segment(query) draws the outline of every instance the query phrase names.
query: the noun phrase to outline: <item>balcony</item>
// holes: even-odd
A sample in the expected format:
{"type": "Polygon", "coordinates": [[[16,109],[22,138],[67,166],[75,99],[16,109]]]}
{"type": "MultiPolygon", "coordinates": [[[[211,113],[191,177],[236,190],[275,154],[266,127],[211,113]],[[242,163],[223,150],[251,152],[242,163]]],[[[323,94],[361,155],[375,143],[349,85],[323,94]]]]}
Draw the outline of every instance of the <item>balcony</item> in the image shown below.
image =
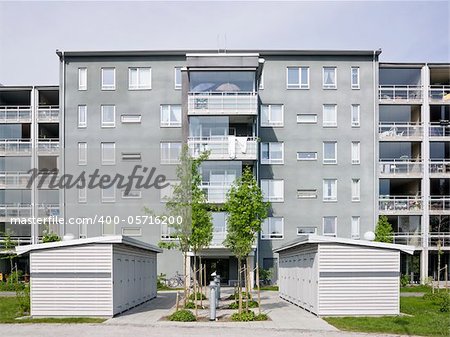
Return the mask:
{"type": "MultiPolygon", "coordinates": [[[[15,245],[16,246],[27,245],[32,244],[32,238],[28,236],[21,237],[17,237],[13,236],[9,238],[15,245]]],[[[4,248],[6,239],[5,238],[0,236],[0,247],[3,248],[4,248]]]]}
{"type": "Polygon", "coordinates": [[[422,198],[418,196],[386,196],[384,197],[380,197],[379,202],[379,209],[380,213],[385,214],[401,214],[406,213],[404,214],[420,213],[422,209],[422,198]]]}
{"type": "Polygon", "coordinates": [[[450,103],[450,85],[430,85],[429,88],[429,97],[430,103],[441,104],[446,103],[450,103]]]}
{"type": "Polygon", "coordinates": [[[37,146],[37,150],[38,154],[54,155],[58,155],[59,153],[60,147],[60,143],[58,138],[40,138],[42,139],[38,139],[37,146]]]}
{"type": "Polygon", "coordinates": [[[450,139],[450,126],[448,125],[432,125],[430,126],[429,127],[429,138],[432,140],[437,140],[435,139],[441,140],[446,139],[450,139]]]}
{"type": "Polygon", "coordinates": [[[7,221],[7,219],[17,217],[31,217],[32,212],[32,208],[31,204],[23,204],[17,203],[19,204],[0,204],[0,217],[3,221],[7,221]]]}
{"type": "Polygon", "coordinates": [[[449,232],[445,232],[435,233],[431,232],[428,236],[428,246],[431,247],[438,247],[438,245],[442,248],[449,248],[450,246],[450,234],[449,232]]]}
{"type": "Polygon", "coordinates": [[[203,152],[210,151],[208,159],[211,160],[228,160],[232,159],[243,160],[257,160],[257,139],[254,137],[245,137],[226,136],[222,137],[192,137],[188,138],[188,143],[192,157],[198,157],[203,152]]]}
{"type": "Polygon", "coordinates": [[[38,217],[42,217],[59,216],[60,214],[60,208],[59,204],[39,204],[37,208],[37,215],[38,217]]]}
{"type": "Polygon", "coordinates": [[[38,122],[59,122],[59,106],[39,106],[38,111],[38,122]]]}
{"type": "Polygon", "coordinates": [[[256,115],[258,111],[257,94],[253,92],[189,92],[188,97],[188,114],[191,115],[256,115]]]}
{"type": "Polygon", "coordinates": [[[394,141],[398,141],[405,140],[403,141],[419,140],[423,137],[423,126],[419,124],[407,123],[394,123],[384,124],[384,123],[379,125],[379,139],[383,141],[393,140],[394,141]]]}
{"type": "Polygon", "coordinates": [[[422,99],[422,86],[418,85],[379,85],[379,99],[380,103],[385,103],[389,104],[396,103],[421,103],[422,99]]]}
{"type": "Polygon", "coordinates": [[[203,182],[201,186],[202,189],[205,193],[207,200],[208,203],[225,203],[227,194],[231,187],[231,183],[223,182],[203,182]]]}
{"type": "Polygon", "coordinates": [[[31,141],[26,139],[4,139],[0,141],[0,156],[27,156],[31,155],[32,150],[31,141]]]}
{"type": "Polygon", "coordinates": [[[393,177],[397,176],[406,177],[420,177],[423,171],[423,165],[421,161],[412,161],[395,160],[391,161],[379,161],[379,170],[380,176],[387,177],[393,177]]]}
{"type": "Polygon", "coordinates": [[[31,106],[0,106],[0,123],[31,123],[31,106]]]}
{"type": "Polygon", "coordinates": [[[431,213],[435,214],[450,213],[450,196],[430,196],[429,204],[429,208],[430,212],[431,213]]]}
{"type": "Polygon", "coordinates": [[[399,244],[417,246],[421,246],[422,242],[422,235],[417,233],[412,233],[398,232],[393,234],[393,243],[395,244],[399,244]]]}
{"type": "Polygon", "coordinates": [[[224,245],[223,243],[226,238],[227,232],[226,228],[220,228],[222,229],[216,228],[214,230],[212,239],[209,246],[212,247],[223,247],[224,245]]]}
{"type": "Polygon", "coordinates": [[[450,172],[450,160],[444,160],[440,161],[433,161],[429,163],[429,172],[431,176],[438,177],[443,176],[441,177],[446,178],[449,176],[450,172]]]}
{"type": "Polygon", "coordinates": [[[26,188],[28,184],[29,180],[31,176],[32,175],[27,172],[8,172],[2,171],[4,172],[0,172],[0,189],[19,189],[26,188]]]}

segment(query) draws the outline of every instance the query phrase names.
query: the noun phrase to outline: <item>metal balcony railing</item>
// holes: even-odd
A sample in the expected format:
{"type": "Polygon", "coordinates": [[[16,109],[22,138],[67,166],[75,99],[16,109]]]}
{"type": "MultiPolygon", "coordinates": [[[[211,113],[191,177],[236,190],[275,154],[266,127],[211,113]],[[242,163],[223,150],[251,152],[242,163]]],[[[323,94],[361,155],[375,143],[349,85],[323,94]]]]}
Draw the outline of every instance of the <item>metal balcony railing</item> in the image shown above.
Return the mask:
{"type": "Polygon", "coordinates": [[[434,138],[439,138],[450,137],[450,126],[434,125],[430,126],[429,127],[429,137],[431,138],[436,137],[434,138]]]}
{"type": "Polygon", "coordinates": [[[397,232],[393,234],[393,243],[398,244],[410,245],[415,246],[421,246],[422,242],[422,235],[419,233],[398,232],[397,232]]]}
{"type": "Polygon", "coordinates": [[[59,216],[60,214],[60,208],[59,204],[39,204],[37,208],[37,213],[38,217],[44,217],[55,216],[59,216]]]}
{"type": "Polygon", "coordinates": [[[450,196],[430,196],[429,203],[429,207],[430,211],[445,212],[449,212],[450,210],[450,196]]]}
{"type": "Polygon", "coordinates": [[[31,123],[31,106],[0,106],[0,123],[31,123]]]}
{"type": "MultiPolygon", "coordinates": [[[[9,239],[11,240],[15,247],[16,246],[28,245],[32,243],[32,240],[30,236],[25,236],[21,237],[15,236],[11,236],[9,239]]],[[[5,245],[6,240],[4,236],[0,236],[0,247],[4,249],[5,245]]]]}
{"type": "Polygon", "coordinates": [[[393,86],[385,85],[379,85],[379,100],[382,101],[394,101],[392,102],[398,101],[402,102],[407,101],[422,101],[422,86],[418,85],[391,85],[393,86]]]}
{"type": "Polygon", "coordinates": [[[441,161],[433,161],[429,163],[429,173],[432,174],[450,174],[450,160],[443,160],[441,161]]]}
{"type": "Polygon", "coordinates": [[[386,213],[399,211],[406,212],[416,212],[422,210],[422,198],[418,196],[386,196],[384,197],[380,197],[379,202],[379,210],[386,213]]]}
{"type": "Polygon", "coordinates": [[[434,103],[450,103],[450,85],[432,85],[430,86],[429,87],[429,97],[431,102],[434,103]]]}
{"type": "Polygon", "coordinates": [[[22,217],[31,217],[32,212],[32,208],[31,204],[25,204],[19,203],[17,204],[0,204],[0,218],[22,217]]]}
{"type": "Polygon", "coordinates": [[[421,124],[409,123],[379,123],[379,138],[382,140],[395,139],[395,140],[407,138],[419,138],[423,136],[423,127],[421,124]]]}
{"type": "Polygon", "coordinates": [[[422,173],[423,169],[423,165],[421,161],[406,161],[402,160],[384,161],[384,160],[379,162],[379,173],[385,175],[412,175],[416,174],[417,175],[422,173]]]}
{"type": "Polygon", "coordinates": [[[439,245],[441,248],[450,247],[450,232],[430,232],[428,236],[428,245],[432,247],[436,247],[439,245]]]}
{"type": "Polygon", "coordinates": [[[37,143],[37,147],[39,155],[40,154],[58,154],[60,149],[60,143],[58,138],[40,138],[37,143]]]}
{"type": "Polygon", "coordinates": [[[59,106],[39,106],[38,109],[38,121],[41,122],[59,122],[59,106]]]}
{"type": "Polygon", "coordinates": [[[228,160],[232,159],[247,160],[257,160],[257,139],[254,137],[244,137],[226,136],[220,137],[192,137],[188,138],[188,143],[192,157],[198,157],[203,152],[210,151],[208,159],[213,160],[228,160]]]}
{"type": "Polygon", "coordinates": [[[26,188],[30,179],[31,175],[27,172],[21,172],[19,171],[15,172],[7,171],[3,171],[1,172],[0,173],[0,188],[11,188],[15,189],[26,188]]]}
{"type": "Polygon", "coordinates": [[[15,156],[20,155],[31,155],[32,148],[31,141],[32,140],[14,139],[4,139],[0,140],[0,156],[4,156],[13,155],[15,156]]]}
{"type": "Polygon", "coordinates": [[[225,203],[227,194],[231,187],[231,183],[225,182],[203,182],[201,186],[202,190],[205,192],[207,200],[210,203],[225,203]]]}
{"type": "Polygon", "coordinates": [[[257,115],[257,93],[251,92],[189,92],[188,97],[188,115],[257,115]]]}

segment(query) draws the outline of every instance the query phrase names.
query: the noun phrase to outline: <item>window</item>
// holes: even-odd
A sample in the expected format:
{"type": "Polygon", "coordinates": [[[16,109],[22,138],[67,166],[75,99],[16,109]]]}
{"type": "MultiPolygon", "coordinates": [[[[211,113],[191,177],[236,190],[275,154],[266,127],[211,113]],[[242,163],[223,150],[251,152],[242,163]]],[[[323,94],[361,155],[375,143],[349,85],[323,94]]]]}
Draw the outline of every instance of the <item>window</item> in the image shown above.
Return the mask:
{"type": "Polygon", "coordinates": [[[269,240],[272,239],[283,239],[284,235],[284,218],[282,217],[270,217],[265,219],[262,225],[261,235],[261,239],[269,240]]]}
{"type": "Polygon", "coordinates": [[[81,128],[86,128],[87,126],[87,106],[85,105],[79,105],[78,108],[78,127],[81,128]]]}
{"type": "Polygon", "coordinates": [[[111,235],[115,235],[115,228],[114,221],[110,221],[110,222],[105,221],[102,225],[102,235],[104,236],[111,235]]]}
{"type": "Polygon", "coordinates": [[[264,69],[261,74],[261,75],[259,83],[259,90],[263,90],[264,88],[264,69]]]}
{"type": "Polygon", "coordinates": [[[181,152],[181,148],[182,146],[181,142],[162,142],[160,143],[161,151],[161,164],[177,164],[179,161],[179,157],[181,152]]]}
{"type": "Polygon", "coordinates": [[[122,235],[127,236],[134,236],[139,237],[137,236],[142,236],[142,228],[138,227],[134,228],[123,227],[121,231],[122,231],[122,235]]]}
{"type": "Polygon", "coordinates": [[[177,184],[179,184],[179,181],[174,181],[166,180],[166,183],[170,184],[167,187],[160,189],[160,200],[161,202],[165,202],[171,198],[172,198],[174,190],[177,184]]]}
{"type": "Polygon", "coordinates": [[[315,114],[297,114],[297,123],[302,124],[313,124],[317,123],[317,115],[315,114]]]}
{"type": "Polygon", "coordinates": [[[356,165],[359,164],[360,164],[360,142],[356,141],[351,143],[351,156],[352,164],[356,165]]]}
{"type": "Polygon", "coordinates": [[[337,180],[335,179],[324,179],[323,182],[323,201],[337,201],[337,180]]]}
{"type": "Polygon", "coordinates": [[[326,89],[336,89],[337,87],[337,68],[335,67],[323,67],[323,88],[326,89]]]}
{"type": "Polygon", "coordinates": [[[288,67],[287,70],[287,89],[309,89],[309,68],[307,67],[288,67]]]}
{"type": "Polygon", "coordinates": [[[302,161],[306,161],[317,160],[317,152],[297,152],[297,160],[302,161]]]}
{"type": "Polygon", "coordinates": [[[315,227],[297,227],[297,235],[302,235],[311,234],[316,235],[317,233],[317,228],[315,227]]]}
{"type": "Polygon", "coordinates": [[[337,106],[333,104],[326,104],[324,105],[323,106],[323,127],[336,127],[337,125],[337,106]]]}
{"type": "Polygon", "coordinates": [[[315,189],[298,189],[297,192],[297,198],[300,199],[316,199],[317,197],[317,190],[315,189]]]}
{"type": "Polygon", "coordinates": [[[87,238],[87,222],[82,221],[79,225],[79,237],[80,239],[87,238]]]}
{"type": "Polygon", "coordinates": [[[100,191],[102,191],[102,202],[115,202],[115,185],[111,185],[111,186],[104,188],[100,191]]]}
{"type": "Polygon", "coordinates": [[[261,189],[263,193],[265,202],[266,201],[275,202],[283,202],[284,200],[284,180],[279,180],[261,179],[261,189]]]}
{"type": "Polygon", "coordinates": [[[337,164],[337,142],[323,142],[323,164],[337,164]]]}
{"type": "Polygon", "coordinates": [[[337,217],[333,216],[325,216],[327,217],[323,217],[323,235],[328,236],[336,236],[337,230],[337,217]]]}
{"type": "Polygon", "coordinates": [[[115,143],[109,142],[104,142],[106,143],[101,143],[101,153],[102,165],[114,165],[115,163],[115,143]]]}
{"type": "Polygon", "coordinates": [[[358,216],[352,216],[351,221],[351,238],[354,239],[359,239],[360,237],[360,217],[358,216]]]}
{"type": "Polygon", "coordinates": [[[352,193],[352,201],[360,201],[360,179],[352,179],[352,189],[351,187],[352,193]]]}
{"type": "Polygon", "coordinates": [[[141,161],[141,153],[139,152],[122,152],[122,161],[141,161]]]}
{"type": "Polygon", "coordinates": [[[80,186],[78,189],[78,202],[81,203],[86,203],[87,201],[87,185],[85,181],[84,183],[84,187],[81,188],[80,186]]]}
{"type": "Polygon", "coordinates": [[[360,87],[359,71],[359,67],[351,67],[351,88],[354,89],[359,89],[360,87]]]}
{"type": "Polygon", "coordinates": [[[102,79],[101,77],[102,83],[101,89],[104,90],[115,90],[115,68],[103,68],[101,69],[101,73],[102,79]]]}
{"type": "Polygon", "coordinates": [[[81,142],[79,143],[78,144],[78,165],[86,165],[87,163],[87,143],[85,142],[81,142]]]}
{"type": "Polygon", "coordinates": [[[132,190],[126,191],[128,190],[123,190],[122,193],[122,198],[125,199],[140,199],[142,198],[142,194],[140,190],[132,190]]]}
{"type": "Polygon", "coordinates": [[[129,68],[129,90],[140,90],[151,89],[151,68],[147,67],[145,68],[129,68]]]}
{"type": "Polygon", "coordinates": [[[141,115],[139,114],[125,114],[121,115],[121,122],[125,124],[126,123],[141,123],[141,115]]]}
{"type": "Polygon", "coordinates": [[[279,126],[283,126],[284,122],[284,106],[280,104],[272,104],[268,105],[262,105],[261,108],[261,126],[264,127],[279,126]]]}
{"type": "Polygon", "coordinates": [[[283,164],[284,162],[284,143],[280,142],[271,142],[267,143],[262,143],[261,146],[261,164],[283,164]]]}
{"type": "Polygon", "coordinates": [[[360,105],[358,104],[352,104],[351,109],[351,126],[354,127],[360,127],[360,105]]]}
{"type": "Polygon", "coordinates": [[[86,68],[82,67],[84,68],[78,68],[78,90],[87,90],[87,68],[86,68]]]}
{"type": "Polygon", "coordinates": [[[182,87],[182,80],[181,71],[181,67],[175,67],[174,70],[174,88],[177,89],[181,89],[182,87]]]}
{"type": "Polygon", "coordinates": [[[175,228],[170,226],[167,222],[163,222],[161,225],[161,239],[164,240],[176,240],[177,238],[176,234],[176,230],[175,228]]]}
{"type": "Polygon", "coordinates": [[[182,120],[181,105],[161,105],[160,108],[160,112],[161,116],[160,121],[160,126],[163,127],[181,127],[182,123],[182,120]]]}
{"type": "Polygon", "coordinates": [[[101,108],[101,127],[106,128],[115,127],[115,106],[113,105],[102,105],[101,108]]]}

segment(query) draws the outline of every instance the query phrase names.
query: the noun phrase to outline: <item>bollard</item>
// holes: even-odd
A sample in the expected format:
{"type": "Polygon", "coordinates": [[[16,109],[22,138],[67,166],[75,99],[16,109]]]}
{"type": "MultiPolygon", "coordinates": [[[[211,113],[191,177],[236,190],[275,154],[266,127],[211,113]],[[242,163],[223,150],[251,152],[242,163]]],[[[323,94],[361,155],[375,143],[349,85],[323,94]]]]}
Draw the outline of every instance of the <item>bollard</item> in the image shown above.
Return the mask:
{"type": "Polygon", "coordinates": [[[214,280],[217,285],[217,295],[216,293],[218,301],[220,300],[221,294],[220,279],[220,275],[215,275],[214,278],[214,280]]]}
{"type": "Polygon", "coordinates": [[[209,304],[210,310],[210,316],[209,320],[211,321],[215,321],[216,319],[216,315],[217,297],[216,292],[217,288],[216,283],[213,281],[211,281],[209,286],[210,288],[209,304]]]}

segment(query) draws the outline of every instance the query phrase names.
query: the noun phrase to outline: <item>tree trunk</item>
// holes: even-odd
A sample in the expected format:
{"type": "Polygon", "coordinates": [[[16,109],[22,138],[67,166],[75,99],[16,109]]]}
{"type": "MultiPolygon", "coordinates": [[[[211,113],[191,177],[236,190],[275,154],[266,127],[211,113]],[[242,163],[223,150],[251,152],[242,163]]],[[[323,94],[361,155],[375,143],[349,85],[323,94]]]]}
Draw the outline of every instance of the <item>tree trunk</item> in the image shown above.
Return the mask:
{"type": "Polygon", "coordinates": [[[258,294],[258,313],[261,314],[261,303],[260,288],[259,271],[259,264],[257,260],[256,273],[256,282],[258,294]]]}
{"type": "Polygon", "coordinates": [[[198,318],[197,299],[197,291],[198,293],[197,284],[197,254],[194,250],[194,288],[193,286],[194,294],[194,298],[195,314],[196,318],[198,318]]]}
{"type": "Polygon", "coordinates": [[[184,256],[184,273],[183,278],[184,276],[184,282],[183,287],[184,285],[183,293],[184,291],[184,306],[186,306],[188,297],[187,282],[187,253],[184,252],[183,254],[184,256]]]}
{"type": "Polygon", "coordinates": [[[199,259],[199,279],[200,289],[200,306],[203,307],[203,270],[201,256],[200,254],[199,259]]]}
{"type": "Polygon", "coordinates": [[[241,278],[241,260],[242,259],[238,258],[238,296],[239,300],[238,311],[239,314],[242,314],[242,295],[241,278]]]}
{"type": "Polygon", "coordinates": [[[245,263],[244,270],[244,275],[245,285],[245,289],[246,295],[245,293],[246,303],[245,301],[246,308],[246,312],[248,312],[249,308],[249,300],[248,283],[248,269],[247,258],[245,263]]]}

